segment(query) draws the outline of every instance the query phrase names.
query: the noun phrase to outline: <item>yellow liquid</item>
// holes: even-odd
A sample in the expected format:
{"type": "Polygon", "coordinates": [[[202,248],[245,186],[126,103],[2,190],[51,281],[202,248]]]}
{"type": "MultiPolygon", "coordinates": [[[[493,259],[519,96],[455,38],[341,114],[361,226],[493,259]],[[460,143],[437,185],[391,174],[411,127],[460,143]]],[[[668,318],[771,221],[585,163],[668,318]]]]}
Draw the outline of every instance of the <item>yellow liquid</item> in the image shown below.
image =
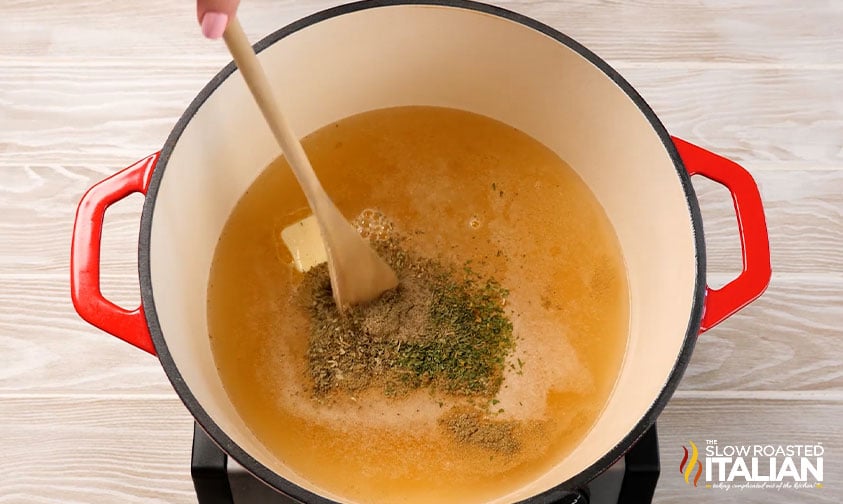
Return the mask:
{"type": "Polygon", "coordinates": [[[302,277],[280,237],[282,229],[311,214],[284,158],[274,161],[255,181],[231,214],[217,246],[208,289],[209,326],[213,352],[224,386],[243,420],[278,459],[313,485],[347,501],[376,504],[481,503],[513,491],[535,479],[569,454],[596,421],[617,379],[626,346],[628,326],[628,296],[625,269],[616,236],[600,205],[576,173],[549,149],[518,130],[485,117],[451,109],[428,107],[403,107],[362,113],[326,127],[305,138],[303,144],[327,192],[350,220],[369,207],[382,211],[399,230],[410,237],[408,244],[416,253],[461,265],[471,258],[472,268],[499,281],[510,293],[506,306],[518,341],[510,362],[523,361],[521,369],[509,369],[494,408],[503,410],[495,418],[520,420],[527,428],[520,452],[504,456],[483,448],[458,444],[436,422],[457,400],[425,391],[388,399],[377,389],[325,404],[313,400],[307,369],[308,317],[291,298],[302,277]]]}

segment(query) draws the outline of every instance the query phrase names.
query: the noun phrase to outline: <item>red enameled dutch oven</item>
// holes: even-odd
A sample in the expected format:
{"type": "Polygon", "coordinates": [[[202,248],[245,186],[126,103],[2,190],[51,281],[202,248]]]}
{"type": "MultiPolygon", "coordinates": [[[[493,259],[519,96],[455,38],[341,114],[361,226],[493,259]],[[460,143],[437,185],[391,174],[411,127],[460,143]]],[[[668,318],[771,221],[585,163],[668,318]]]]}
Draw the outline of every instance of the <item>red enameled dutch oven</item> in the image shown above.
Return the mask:
{"type": "MultiPolygon", "coordinates": [[[[631,306],[628,347],[617,384],[602,415],[573,453],[526,486],[489,502],[546,502],[564,494],[576,502],[576,490],[618,460],[653,423],[677,387],[698,337],[763,293],[771,275],[768,239],[760,196],[752,177],[737,164],[669,135],[648,105],[614,69],[580,44],[548,26],[507,10],[463,0],[372,0],[337,7],[300,20],[266,37],[255,46],[272,81],[288,100],[288,116],[295,130],[303,135],[335,121],[367,110],[404,105],[446,106],[479,113],[518,128],[549,147],[574,168],[602,204],[617,233],[627,267],[631,306]],[[704,229],[690,177],[697,174],[723,184],[732,193],[743,253],[743,272],[720,290],[706,287],[704,229]]],[[[303,502],[336,502],[343,498],[324,491],[275,460],[242,422],[225,393],[211,354],[206,321],[206,289],[214,247],[231,209],[261,170],[279,154],[277,147],[233,64],[227,65],[207,84],[181,117],[161,150],[92,187],[79,204],[73,238],[71,269],[72,300],[79,314],[92,324],[158,357],[174,388],[203,429],[236,461],[269,485],[303,502]],[[138,247],[142,306],[130,311],[105,300],[99,288],[99,253],[104,212],[111,205],[135,191],[146,195],[138,247]]]]}

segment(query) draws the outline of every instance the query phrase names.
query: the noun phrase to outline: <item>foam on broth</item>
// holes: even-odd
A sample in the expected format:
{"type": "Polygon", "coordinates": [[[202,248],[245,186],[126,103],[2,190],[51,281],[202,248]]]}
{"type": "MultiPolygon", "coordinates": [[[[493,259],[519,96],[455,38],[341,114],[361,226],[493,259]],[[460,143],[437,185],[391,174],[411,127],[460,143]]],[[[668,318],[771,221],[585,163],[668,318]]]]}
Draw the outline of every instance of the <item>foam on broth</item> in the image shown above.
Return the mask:
{"type": "Polygon", "coordinates": [[[473,270],[495,278],[511,292],[506,304],[517,340],[511,366],[493,408],[500,419],[520,419],[527,427],[521,451],[511,456],[457,443],[438,426],[437,419],[460,400],[422,390],[400,398],[386,398],[378,388],[326,403],[313,400],[306,362],[308,323],[306,314],[291,297],[302,279],[280,237],[282,229],[310,214],[305,199],[283,157],[272,163],[246,192],[230,216],[217,246],[207,292],[211,346],[224,386],[245,423],[284,464],[314,484],[350,501],[373,503],[479,503],[504,495],[536,478],[564,458],[587,433],[605,405],[618,374],[626,345],[628,314],[626,275],[617,239],[600,205],[575,172],[550,150],[518,130],[485,117],[451,109],[428,107],[403,107],[363,113],[332,124],[305,138],[303,143],[324,187],[347,217],[355,217],[368,207],[382,211],[409,240],[408,244],[416,253],[461,265],[470,258],[473,270]]]}

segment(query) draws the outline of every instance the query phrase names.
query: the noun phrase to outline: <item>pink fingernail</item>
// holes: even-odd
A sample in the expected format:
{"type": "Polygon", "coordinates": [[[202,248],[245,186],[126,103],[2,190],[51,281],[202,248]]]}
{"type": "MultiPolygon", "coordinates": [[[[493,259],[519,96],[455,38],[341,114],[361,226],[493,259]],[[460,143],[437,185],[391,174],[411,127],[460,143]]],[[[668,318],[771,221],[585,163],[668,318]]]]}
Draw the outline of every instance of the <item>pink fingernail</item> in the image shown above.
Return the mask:
{"type": "Polygon", "coordinates": [[[201,26],[202,32],[205,37],[211,39],[219,39],[223,34],[226,28],[228,21],[228,15],[224,13],[211,11],[205,13],[202,19],[201,26]]]}

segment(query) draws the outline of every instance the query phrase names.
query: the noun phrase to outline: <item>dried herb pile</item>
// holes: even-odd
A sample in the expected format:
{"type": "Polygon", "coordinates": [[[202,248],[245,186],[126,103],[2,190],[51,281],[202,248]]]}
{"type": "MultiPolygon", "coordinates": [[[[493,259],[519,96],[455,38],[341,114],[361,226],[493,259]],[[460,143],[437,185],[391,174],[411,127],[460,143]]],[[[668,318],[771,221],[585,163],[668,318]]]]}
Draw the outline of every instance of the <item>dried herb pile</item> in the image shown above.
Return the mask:
{"type": "Polygon", "coordinates": [[[460,269],[411,254],[402,245],[403,239],[394,236],[371,239],[378,252],[396,270],[401,285],[370,304],[351,308],[343,315],[339,313],[332,298],[327,266],[323,264],[308,271],[300,290],[300,297],[309,311],[311,322],[308,362],[316,396],[323,397],[334,391],[351,393],[371,387],[382,387],[386,394],[392,395],[424,387],[459,396],[478,398],[493,398],[501,387],[507,356],[514,347],[512,325],[503,309],[508,292],[494,280],[482,278],[467,265],[460,269]]]}
{"type": "Polygon", "coordinates": [[[522,447],[521,439],[523,427],[520,422],[512,420],[497,420],[490,417],[477,408],[453,408],[439,419],[439,424],[456,440],[462,443],[473,445],[506,455],[517,453],[522,447]]]}

